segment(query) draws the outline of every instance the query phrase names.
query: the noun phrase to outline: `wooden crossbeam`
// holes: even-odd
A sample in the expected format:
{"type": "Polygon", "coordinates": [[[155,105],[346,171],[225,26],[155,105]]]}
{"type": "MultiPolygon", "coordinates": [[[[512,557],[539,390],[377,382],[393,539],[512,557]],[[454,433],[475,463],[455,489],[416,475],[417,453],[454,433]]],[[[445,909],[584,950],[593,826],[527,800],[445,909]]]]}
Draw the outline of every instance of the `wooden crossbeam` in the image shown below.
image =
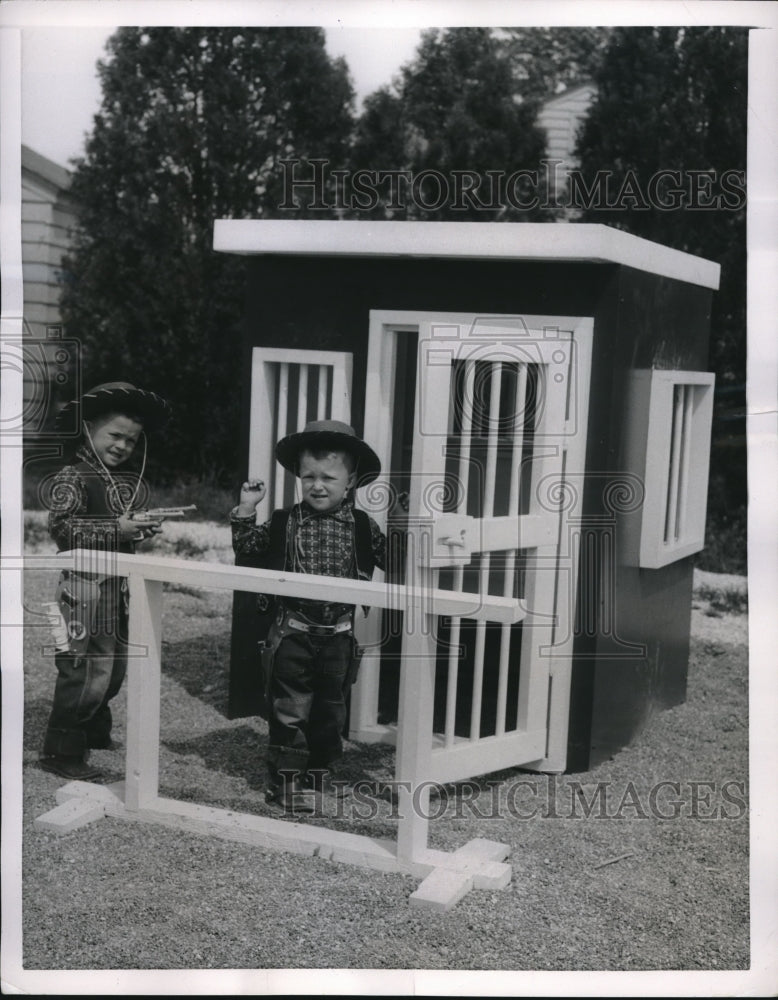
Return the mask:
{"type": "Polygon", "coordinates": [[[74,569],[84,572],[107,572],[119,576],[139,575],[148,580],[213,589],[225,589],[305,598],[329,602],[370,606],[399,610],[420,606],[425,613],[509,623],[519,620],[525,613],[514,599],[490,594],[461,593],[433,588],[379,583],[318,575],[259,569],[159,556],[117,553],[107,555],[89,550],[76,549],[36,561],[35,569],[74,569]]]}
{"type": "MultiPolygon", "coordinates": [[[[129,668],[126,780],[108,788],[77,782],[58,790],[58,806],[36,820],[37,828],[57,833],[72,830],[106,816],[157,823],[189,831],[380,870],[409,873],[425,878],[412,897],[412,904],[447,910],[473,888],[503,889],[510,879],[510,867],[495,859],[507,855],[506,845],[493,845],[490,852],[467,850],[450,856],[426,851],[426,818],[416,809],[412,796],[400,805],[408,811],[399,827],[397,845],[357,835],[318,828],[301,829],[300,825],[162,798],[158,793],[162,586],[163,582],[365,604],[388,608],[414,608],[420,616],[448,614],[509,621],[518,602],[498,597],[461,594],[421,587],[392,586],[295,573],[278,572],[142,555],[101,554],[88,550],[75,550],[35,563],[39,569],[74,569],[129,577],[131,594],[130,641],[146,653],[133,658],[129,668]]],[[[432,651],[420,664],[419,675],[435,668],[432,651]]],[[[423,728],[410,719],[418,741],[423,728]]],[[[408,756],[408,739],[402,750],[408,756]]]]}
{"type": "Polygon", "coordinates": [[[138,809],[127,807],[128,789],[124,781],[105,786],[82,782],[72,782],[58,788],[56,795],[58,806],[33,821],[37,829],[53,833],[68,832],[107,816],[130,821],[152,823],[190,833],[243,843],[251,847],[289,852],[384,872],[410,875],[424,879],[410,897],[410,905],[447,911],[472,889],[499,890],[508,887],[511,877],[511,866],[503,862],[509,852],[508,845],[477,838],[452,853],[428,849],[416,859],[404,859],[398,856],[394,843],[388,840],[233,811],[160,797],[138,809]]]}

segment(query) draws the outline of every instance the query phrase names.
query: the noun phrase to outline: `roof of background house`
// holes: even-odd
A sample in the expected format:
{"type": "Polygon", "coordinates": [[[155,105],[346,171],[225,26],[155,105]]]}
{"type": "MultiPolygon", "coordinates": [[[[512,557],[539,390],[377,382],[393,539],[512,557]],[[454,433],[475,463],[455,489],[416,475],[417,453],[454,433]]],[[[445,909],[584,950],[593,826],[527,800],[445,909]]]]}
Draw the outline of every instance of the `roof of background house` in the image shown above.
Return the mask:
{"type": "Polygon", "coordinates": [[[71,173],[64,167],[23,144],[21,154],[22,171],[28,171],[52,186],[64,191],[69,189],[71,181],[71,173]]]}
{"type": "Polygon", "coordinates": [[[558,103],[563,103],[568,101],[572,98],[576,98],[585,94],[589,94],[593,96],[597,89],[597,87],[593,80],[587,79],[568,86],[564,90],[557,93],[548,98],[541,103],[540,108],[544,110],[558,103]]]}

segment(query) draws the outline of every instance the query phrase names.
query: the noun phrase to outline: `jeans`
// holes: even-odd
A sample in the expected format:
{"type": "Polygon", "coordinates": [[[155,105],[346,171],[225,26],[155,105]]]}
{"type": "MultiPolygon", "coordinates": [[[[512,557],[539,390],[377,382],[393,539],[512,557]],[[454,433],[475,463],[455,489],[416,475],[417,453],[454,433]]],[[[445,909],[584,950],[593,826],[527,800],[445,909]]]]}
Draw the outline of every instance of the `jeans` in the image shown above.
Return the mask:
{"type": "Polygon", "coordinates": [[[87,749],[110,746],[112,719],[109,703],[119,692],[127,670],[127,610],[120,578],[109,578],[100,585],[100,599],[85,651],[80,654],[61,652],[55,655],[57,674],[52,708],[44,740],[44,755],[83,757],[87,749]]]}
{"type": "Polygon", "coordinates": [[[269,751],[268,760],[271,779],[277,779],[279,770],[290,769],[323,768],[342,755],[342,733],[347,718],[346,684],[354,651],[354,636],[348,632],[326,637],[315,637],[302,633],[284,636],[274,654],[269,689],[269,751]]]}

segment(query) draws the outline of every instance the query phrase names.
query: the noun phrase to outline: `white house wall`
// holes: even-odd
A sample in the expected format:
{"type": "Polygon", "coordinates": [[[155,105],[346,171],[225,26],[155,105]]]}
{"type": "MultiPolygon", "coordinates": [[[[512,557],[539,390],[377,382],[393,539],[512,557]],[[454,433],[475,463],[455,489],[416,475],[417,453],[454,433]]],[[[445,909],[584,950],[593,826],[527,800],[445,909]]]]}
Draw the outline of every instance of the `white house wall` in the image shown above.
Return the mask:
{"type": "Polygon", "coordinates": [[[22,159],[22,245],[24,296],[24,315],[28,325],[28,333],[44,338],[47,325],[60,324],[59,300],[61,292],[61,262],[70,245],[71,232],[76,223],[76,212],[66,197],[70,174],[63,168],[23,146],[22,159]]]}

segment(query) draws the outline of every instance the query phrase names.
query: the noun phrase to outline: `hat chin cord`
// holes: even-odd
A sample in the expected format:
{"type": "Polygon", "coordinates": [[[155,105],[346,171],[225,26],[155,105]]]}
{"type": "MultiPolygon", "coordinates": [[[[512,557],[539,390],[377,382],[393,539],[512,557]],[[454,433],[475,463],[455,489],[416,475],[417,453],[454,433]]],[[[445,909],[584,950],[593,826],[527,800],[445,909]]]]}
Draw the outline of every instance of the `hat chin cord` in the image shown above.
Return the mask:
{"type": "MultiPolygon", "coordinates": [[[[143,453],[141,469],[134,491],[127,505],[123,511],[121,516],[126,516],[132,508],[138,494],[145,470],[147,454],[147,441],[145,431],[141,430],[141,434],[143,443],[143,453]]],[[[105,465],[96,450],[86,421],[82,421],[83,430],[89,442],[92,451],[113,486],[115,494],[118,498],[121,494],[119,489],[111,473],[105,465]]]]}

